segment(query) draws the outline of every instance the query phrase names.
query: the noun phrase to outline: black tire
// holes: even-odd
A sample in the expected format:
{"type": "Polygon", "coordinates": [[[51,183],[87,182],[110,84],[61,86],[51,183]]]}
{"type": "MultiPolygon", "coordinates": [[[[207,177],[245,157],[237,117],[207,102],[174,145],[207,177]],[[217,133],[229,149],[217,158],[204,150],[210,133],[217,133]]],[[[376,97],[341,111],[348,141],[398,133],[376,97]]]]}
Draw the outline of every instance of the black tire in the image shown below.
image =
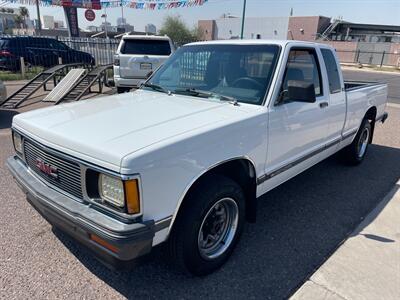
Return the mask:
{"type": "Polygon", "coordinates": [[[119,94],[129,92],[131,89],[132,88],[124,87],[117,87],[117,93],[119,94]]]}
{"type": "MultiPolygon", "coordinates": [[[[198,276],[206,275],[221,267],[231,255],[241,235],[245,221],[245,197],[241,187],[234,181],[224,176],[218,175],[213,175],[200,182],[188,196],[185,200],[182,208],[173,227],[168,243],[170,257],[176,266],[186,273],[198,276]],[[200,230],[204,224],[204,228],[209,227],[215,228],[216,219],[211,219],[214,223],[210,226],[207,221],[213,214],[209,214],[211,209],[226,203],[234,207],[234,202],[237,207],[237,216],[238,216],[236,229],[233,233],[224,235],[227,237],[230,236],[227,243],[223,238],[223,242],[217,243],[223,251],[215,257],[210,258],[213,254],[208,257],[200,245],[200,241],[205,242],[201,239],[200,230]]],[[[226,228],[232,228],[227,226],[220,226],[226,228]]]]}
{"type": "Polygon", "coordinates": [[[369,143],[372,139],[372,135],[373,133],[371,124],[368,119],[364,119],[353,141],[350,145],[343,149],[342,154],[345,162],[351,165],[357,165],[361,163],[364,159],[366,155],[369,143]],[[365,146],[365,149],[362,147],[365,146]]]}

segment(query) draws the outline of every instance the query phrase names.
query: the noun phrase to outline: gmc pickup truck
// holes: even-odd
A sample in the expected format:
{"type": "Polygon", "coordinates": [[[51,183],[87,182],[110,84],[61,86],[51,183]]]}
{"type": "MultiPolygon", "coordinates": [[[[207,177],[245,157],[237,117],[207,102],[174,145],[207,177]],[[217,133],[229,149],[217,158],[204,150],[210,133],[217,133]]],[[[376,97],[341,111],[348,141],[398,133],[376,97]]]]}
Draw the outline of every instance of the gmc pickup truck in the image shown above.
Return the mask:
{"type": "Polygon", "coordinates": [[[208,274],[220,267],[229,257],[238,241],[246,221],[255,222],[257,198],[340,150],[350,164],[360,164],[365,157],[377,123],[386,119],[387,86],[383,84],[344,81],[334,49],[313,42],[244,40],[192,43],[178,49],[137,91],[31,111],[14,117],[12,128],[15,156],[8,159],[8,167],[33,207],[54,226],[62,229],[92,250],[103,263],[114,268],[122,267],[135,258],[150,252],[155,245],[165,242],[173,263],[195,276],[208,274]]]}

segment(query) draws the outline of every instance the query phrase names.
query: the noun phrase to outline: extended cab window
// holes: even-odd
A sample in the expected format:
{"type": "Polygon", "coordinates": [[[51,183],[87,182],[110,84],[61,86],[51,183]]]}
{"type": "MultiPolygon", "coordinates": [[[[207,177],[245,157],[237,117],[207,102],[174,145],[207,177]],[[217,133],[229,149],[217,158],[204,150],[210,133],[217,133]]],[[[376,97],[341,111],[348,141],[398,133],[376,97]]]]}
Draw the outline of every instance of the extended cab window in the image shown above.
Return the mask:
{"type": "Polygon", "coordinates": [[[327,49],[321,49],[321,51],[326,67],[328,76],[330,91],[331,94],[336,93],[341,91],[341,83],[339,74],[338,67],[336,60],[331,50],[327,49]]]}
{"type": "Polygon", "coordinates": [[[157,40],[149,39],[145,40],[137,39],[124,39],[124,44],[122,45],[121,52],[123,54],[151,55],[162,55],[169,56],[171,53],[171,49],[170,44],[168,40],[157,40]]]}
{"type": "Polygon", "coordinates": [[[289,81],[301,81],[309,83],[314,85],[315,90],[315,94],[317,97],[322,95],[321,73],[320,70],[316,53],[314,49],[292,49],[289,54],[288,61],[286,67],[283,83],[282,90],[287,90],[288,85],[289,81]]]}

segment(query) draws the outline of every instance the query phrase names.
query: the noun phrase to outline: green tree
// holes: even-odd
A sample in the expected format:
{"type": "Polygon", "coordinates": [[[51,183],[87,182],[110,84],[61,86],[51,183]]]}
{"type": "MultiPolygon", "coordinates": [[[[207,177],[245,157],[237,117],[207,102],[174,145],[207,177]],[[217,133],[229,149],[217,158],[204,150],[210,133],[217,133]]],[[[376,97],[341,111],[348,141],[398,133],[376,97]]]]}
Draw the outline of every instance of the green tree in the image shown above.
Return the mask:
{"type": "Polygon", "coordinates": [[[29,17],[29,10],[25,7],[20,7],[19,10],[19,15],[22,17],[23,21],[23,27],[27,29],[26,18],[29,17]]]}
{"type": "Polygon", "coordinates": [[[197,26],[193,28],[189,28],[179,16],[167,16],[163,21],[159,34],[169,36],[173,41],[176,45],[180,46],[184,44],[192,42],[202,40],[203,34],[197,26]]]}
{"type": "Polygon", "coordinates": [[[14,21],[16,24],[18,28],[23,28],[23,24],[24,22],[23,18],[19,15],[15,15],[14,17],[14,21]]]}

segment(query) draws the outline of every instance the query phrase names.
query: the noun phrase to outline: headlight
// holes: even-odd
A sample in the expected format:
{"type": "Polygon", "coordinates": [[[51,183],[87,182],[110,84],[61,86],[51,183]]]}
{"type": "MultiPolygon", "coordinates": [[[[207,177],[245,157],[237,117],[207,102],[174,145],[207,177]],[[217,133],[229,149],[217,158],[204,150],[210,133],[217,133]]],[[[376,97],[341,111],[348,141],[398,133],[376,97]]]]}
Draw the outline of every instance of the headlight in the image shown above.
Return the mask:
{"type": "Polygon", "coordinates": [[[21,135],[16,132],[13,132],[13,141],[15,150],[17,153],[22,155],[23,152],[22,141],[21,135]]]}
{"type": "Polygon", "coordinates": [[[124,211],[129,214],[137,214],[140,212],[141,208],[139,181],[137,178],[125,180],[121,180],[120,178],[106,175],[100,173],[98,187],[99,185],[99,194],[102,200],[103,201],[113,205],[120,208],[124,208],[124,211]]]}
{"type": "Polygon", "coordinates": [[[121,179],[101,174],[100,173],[99,182],[99,187],[100,197],[105,201],[111,204],[121,208],[125,206],[125,201],[124,188],[123,183],[121,179]]]}

